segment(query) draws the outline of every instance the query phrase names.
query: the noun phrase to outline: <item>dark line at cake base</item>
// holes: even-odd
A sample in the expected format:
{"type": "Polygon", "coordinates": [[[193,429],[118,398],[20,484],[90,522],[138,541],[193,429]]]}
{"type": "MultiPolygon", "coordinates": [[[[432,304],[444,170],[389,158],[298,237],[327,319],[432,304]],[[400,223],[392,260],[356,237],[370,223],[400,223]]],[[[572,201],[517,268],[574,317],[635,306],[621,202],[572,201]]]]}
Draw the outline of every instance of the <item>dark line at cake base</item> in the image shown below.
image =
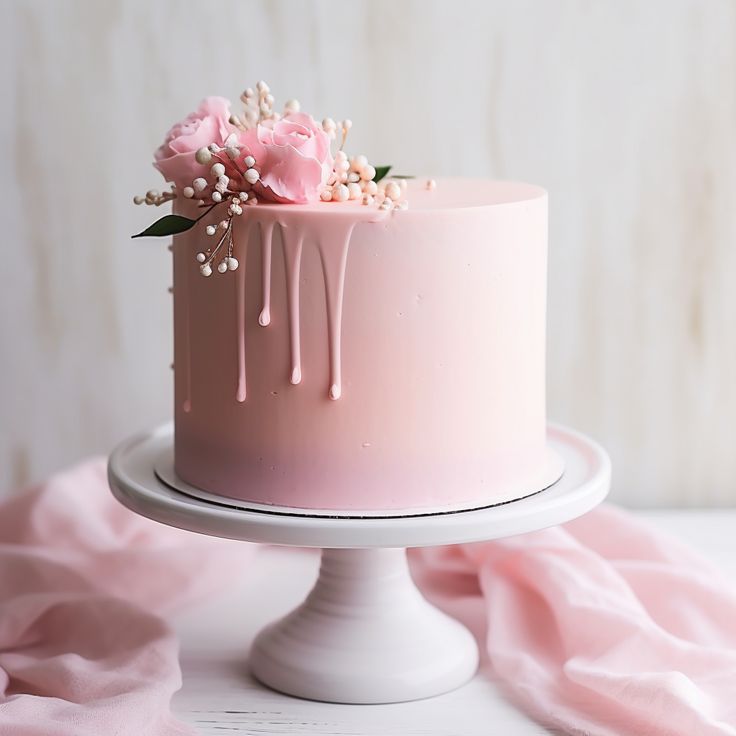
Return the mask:
{"type": "Polygon", "coordinates": [[[158,469],[154,469],[156,477],[168,488],[178,493],[206,504],[253,513],[268,515],[316,519],[375,520],[414,518],[444,516],[479,511],[510,504],[533,497],[555,486],[564,477],[564,470],[556,480],[541,489],[520,497],[485,505],[456,509],[433,511],[422,511],[402,513],[361,515],[362,514],[328,513],[309,513],[300,511],[290,510],[285,506],[283,511],[276,507],[272,509],[254,508],[244,505],[238,504],[235,499],[226,499],[224,496],[222,501],[207,499],[172,485],[159,473],[158,469]]]}

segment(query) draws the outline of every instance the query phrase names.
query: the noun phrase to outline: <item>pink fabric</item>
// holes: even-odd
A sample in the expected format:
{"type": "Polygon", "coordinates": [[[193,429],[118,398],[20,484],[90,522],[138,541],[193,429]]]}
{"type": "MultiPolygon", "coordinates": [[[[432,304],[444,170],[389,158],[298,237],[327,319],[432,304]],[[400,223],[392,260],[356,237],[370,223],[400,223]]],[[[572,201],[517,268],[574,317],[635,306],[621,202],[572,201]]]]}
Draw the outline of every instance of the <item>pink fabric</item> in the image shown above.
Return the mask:
{"type": "Polygon", "coordinates": [[[0,736],[170,736],[196,733],[170,716],[169,701],[182,682],[177,657],[179,644],[167,624],[156,614],[166,612],[222,586],[255,548],[246,544],[215,540],[169,528],[137,516],[115,502],[107,487],[105,462],[100,459],[78,466],[0,505],[0,736]]]}
{"type": "MultiPolygon", "coordinates": [[[[736,597],[732,584],[695,554],[612,507],[603,507],[568,525],[497,542],[413,551],[413,572],[426,595],[471,626],[486,641],[489,660],[512,699],[541,721],[570,733],[609,736],[719,736],[736,734],[736,597]]],[[[168,703],[180,683],[176,641],[161,614],[220,587],[233,575],[242,573],[243,561],[256,547],[205,538],[146,521],[118,505],[108,492],[103,461],[97,460],[75,468],[0,506],[0,736],[169,736],[194,733],[171,716],[168,703]]]]}
{"type": "Polygon", "coordinates": [[[569,733],[596,736],[729,736],[736,734],[736,593],[732,582],[693,551],[616,508],[606,505],[564,526],[488,543],[419,550],[412,554],[414,574],[427,596],[476,630],[483,627],[490,663],[517,703],[541,721],[569,733]]]}

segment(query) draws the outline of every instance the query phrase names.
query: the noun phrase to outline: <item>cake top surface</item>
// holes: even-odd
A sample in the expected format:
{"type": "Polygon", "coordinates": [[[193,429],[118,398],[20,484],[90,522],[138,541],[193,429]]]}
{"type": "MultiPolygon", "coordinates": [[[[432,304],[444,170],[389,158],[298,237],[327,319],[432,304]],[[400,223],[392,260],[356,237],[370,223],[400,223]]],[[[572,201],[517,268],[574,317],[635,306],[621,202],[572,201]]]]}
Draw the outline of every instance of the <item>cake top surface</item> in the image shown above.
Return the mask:
{"type": "Polygon", "coordinates": [[[410,181],[407,190],[407,198],[410,202],[410,210],[473,208],[500,205],[536,199],[546,196],[546,191],[541,187],[523,182],[494,180],[481,178],[470,178],[449,177],[437,179],[436,188],[428,189],[424,180],[419,179],[410,181]]]}
{"type": "MultiPolygon", "coordinates": [[[[546,196],[546,190],[536,185],[521,182],[462,177],[445,177],[434,180],[418,177],[407,180],[404,195],[410,207],[402,215],[420,211],[431,211],[465,209],[489,207],[538,199],[546,196]],[[433,182],[431,188],[427,185],[429,181],[433,182]]],[[[323,216],[336,215],[355,215],[355,211],[365,211],[359,199],[338,203],[328,203],[320,202],[295,205],[291,204],[264,203],[264,207],[272,211],[305,212],[314,212],[323,216]]]]}

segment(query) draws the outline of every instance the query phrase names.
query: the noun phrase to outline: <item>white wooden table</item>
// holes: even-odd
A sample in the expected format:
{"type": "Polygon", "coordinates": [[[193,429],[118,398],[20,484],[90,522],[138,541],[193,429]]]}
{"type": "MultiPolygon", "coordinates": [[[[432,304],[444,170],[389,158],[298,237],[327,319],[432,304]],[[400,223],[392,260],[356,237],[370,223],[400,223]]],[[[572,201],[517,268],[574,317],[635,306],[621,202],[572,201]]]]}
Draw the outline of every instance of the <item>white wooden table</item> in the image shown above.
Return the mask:
{"type": "MultiPolygon", "coordinates": [[[[277,694],[257,684],[248,673],[246,659],[250,643],[261,626],[300,603],[315,580],[319,558],[317,553],[265,547],[239,581],[234,581],[232,588],[208,603],[191,609],[173,621],[181,639],[184,686],[174,699],[174,710],[180,718],[196,727],[202,736],[222,736],[227,733],[268,735],[295,734],[390,736],[486,736],[491,733],[507,736],[537,736],[554,733],[536,723],[506,701],[486,665],[466,687],[436,698],[404,704],[363,706],[337,705],[304,701],[277,694]]],[[[736,510],[722,511],[659,511],[638,514],[690,544],[720,564],[736,580],[736,510]]]]}

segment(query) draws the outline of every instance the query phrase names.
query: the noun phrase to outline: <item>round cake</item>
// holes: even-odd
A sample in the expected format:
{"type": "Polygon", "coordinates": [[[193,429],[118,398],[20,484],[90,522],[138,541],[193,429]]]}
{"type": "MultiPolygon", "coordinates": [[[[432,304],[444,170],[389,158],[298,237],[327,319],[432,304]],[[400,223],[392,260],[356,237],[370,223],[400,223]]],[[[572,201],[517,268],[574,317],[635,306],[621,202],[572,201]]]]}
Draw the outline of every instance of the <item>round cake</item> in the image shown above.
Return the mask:
{"type": "Polygon", "coordinates": [[[135,202],[156,207],[173,202],[173,210],[133,237],[173,237],[174,280],[175,384],[174,461],[164,457],[158,474],[174,488],[215,501],[233,500],[250,508],[341,515],[394,515],[443,512],[484,507],[532,495],[557,482],[563,471],[561,459],[547,446],[545,406],[545,331],[547,250],[547,196],[543,189],[529,184],[478,179],[428,179],[391,175],[392,166],[374,166],[366,156],[346,153],[351,120],[314,119],[292,98],[278,111],[269,86],[263,81],[241,93],[239,113],[222,97],[206,97],[196,110],[171,128],[154,155],[154,164],[171,187],[133,198],[135,202]]]}
{"type": "MultiPolygon", "coordinates": [[[[545,328],[547,249],[547,196],[543,189],[529,184],[475,179],[410,180],[399,184],[407,207],[365,207],[361,200],[297,203],[262,202],[229,225],[230,251],[216,275],[203,279],[198,270],[209,238],[198,226],[174,237],[175,395],[175,472],[181,480],[207,493],[254,504],[351,513],[444,511],[493,505],[535,493],[554,483],[562,474],[562,461],[547,448],[545,405],[545,328]]],[[[191,220],[200,214],[195,202],[178,198],[174,212],[191,220]]],[[[201,223],[216,232],[219,216],[208,211],[201,223]]]]}

